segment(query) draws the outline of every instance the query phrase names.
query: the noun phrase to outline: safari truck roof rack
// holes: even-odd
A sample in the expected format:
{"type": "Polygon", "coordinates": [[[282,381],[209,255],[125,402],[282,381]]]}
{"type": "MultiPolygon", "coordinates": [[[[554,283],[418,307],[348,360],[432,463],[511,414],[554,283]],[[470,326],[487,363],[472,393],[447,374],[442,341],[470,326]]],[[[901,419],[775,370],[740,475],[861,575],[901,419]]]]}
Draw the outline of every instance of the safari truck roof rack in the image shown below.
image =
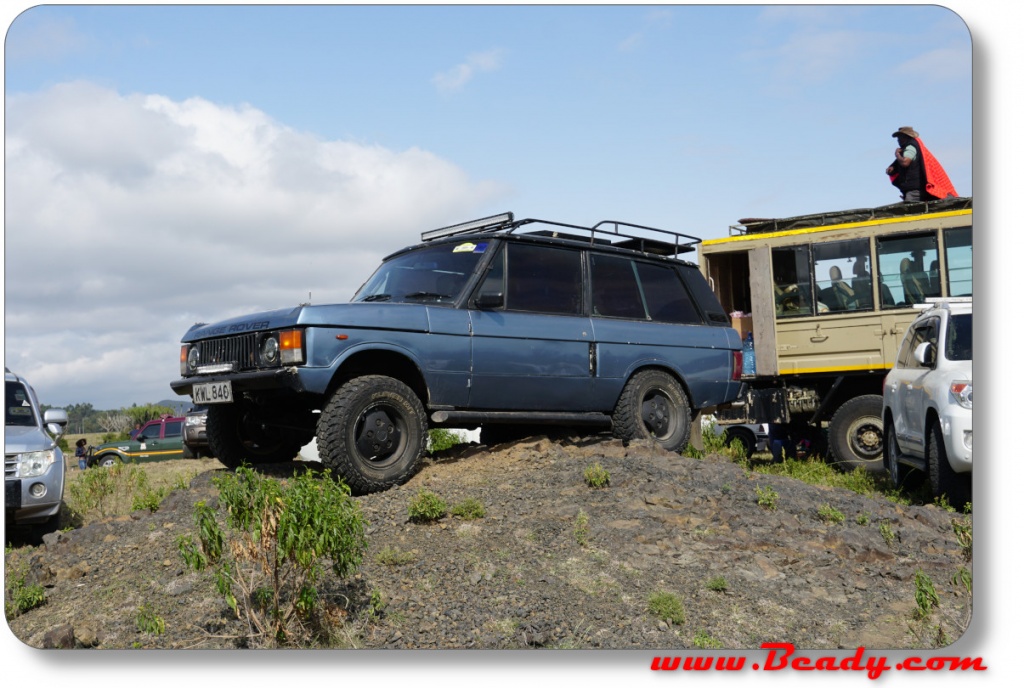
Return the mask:
{"type": "Polygon", "coordinates": [[[972,197],[960,197],[937,200],[894,204],[872,208],[867,208],[802,215],[783,219],[747,218],[738,220],[738,224],[729,226],[730,235],[759,233],[820,227],[851,222],[861,222],[884,218],[890,218],[969,209],[973,206],[972,197]]]}
{"type": "Polygon", "coordinates": [[[481,234],[511,234],[528,225],[539,223],[556,229],[541,229],[523,233],[533,236],[541,236],[579,241],[584,240],[593,245],[599,244],[662,256],[673,256],[692,251],[702,240],[697,237],[667,230],[619,221],[606,220],[589,227],[531,218],[515,221],[512,211],[425,232],[421,236],[423,243],[458,235],[474,233],[481,234]],[[654,237],[647,236],[634,230],[665,236],[654,237]]]}

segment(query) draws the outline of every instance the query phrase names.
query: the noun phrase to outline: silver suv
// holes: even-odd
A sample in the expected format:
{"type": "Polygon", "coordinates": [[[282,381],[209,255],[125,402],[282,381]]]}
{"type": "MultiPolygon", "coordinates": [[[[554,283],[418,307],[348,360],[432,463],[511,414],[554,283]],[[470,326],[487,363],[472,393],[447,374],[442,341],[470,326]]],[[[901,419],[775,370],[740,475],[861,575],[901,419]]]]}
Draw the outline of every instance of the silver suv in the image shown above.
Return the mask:
{"type": "Polygon", "coordinates": [[[5,368],[6,403],[5,408],[5,516],[8,525],[41,524],[47,527],[56,527],[62,501],[65,478],[65,464],[62,451],[57,445],[57,440],[64,432],[68,422],[67,413],[62,409],[50,409],[41,414],[35,391],[25,380],[5,368]]]}
{"type": "Polygon", "coordinates": [[[908,328],[894,366],[885,378],[883,390],[884,461],[894,483],[899,486],[907,477],[907,468],[916,468],[928,474],[935,497],[945,494],[951,505],[959,507],[970,499],[973,443],[972,320],[972,298],[929,299],[925,309],[908,328]]]}

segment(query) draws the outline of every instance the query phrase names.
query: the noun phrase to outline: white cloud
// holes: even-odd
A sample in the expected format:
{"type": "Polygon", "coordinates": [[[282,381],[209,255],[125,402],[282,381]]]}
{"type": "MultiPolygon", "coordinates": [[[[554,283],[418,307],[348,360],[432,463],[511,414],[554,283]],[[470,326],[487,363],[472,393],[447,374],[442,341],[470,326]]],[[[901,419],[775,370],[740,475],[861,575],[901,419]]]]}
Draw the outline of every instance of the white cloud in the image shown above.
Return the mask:
{"type": "Polygon", "coordinates": [[[250,106],[222,106],[197,98],[177,102],[157,95],[123,95],[90,83],[77,82],[7,99],[5,194],[5,344],[7,365],[29,379],[48,405],[88,402],[102,409],[172,397],[168,383],[177,376],[177,342],[189,325],[251,311],[290,306],[311,298],[318,303],[346,301],[386,253],[418,240],[419,231],[490,213],[500,189],[495,183],[474,181],[454,164],[417,147],[402,151],[338,140],[328,141],[290,129],[250,106]]]}
{"type": "Polygon", "coordinates": [[[494,71],[501,65],[502,52],[499,48],[487,52],[472,54],[462,63],[444,72],[438,73],[432,78],[432,82],[437,89],[442,92],[452,92],[460,90],[472,79],[480,73],[494,71]]]}

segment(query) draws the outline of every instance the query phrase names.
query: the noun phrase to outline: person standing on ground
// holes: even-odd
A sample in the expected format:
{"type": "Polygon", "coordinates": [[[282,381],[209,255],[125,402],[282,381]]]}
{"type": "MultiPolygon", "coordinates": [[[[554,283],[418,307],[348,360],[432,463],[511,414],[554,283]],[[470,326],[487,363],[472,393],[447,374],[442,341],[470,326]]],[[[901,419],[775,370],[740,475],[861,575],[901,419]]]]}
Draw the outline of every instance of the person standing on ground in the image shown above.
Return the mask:
{"type": "Polygon", "coordinates": [[[903,126],[891,135],[897,139],[898,146],[895,152],[895,161],[885,170],[892,184],[899,188],[904,203],[942,199],[957,196],[956,191],[941,165],[925,147],[918,134],[912,127],[903,126]]]}
{"type": "Polygon", "coordinates": [[[76,442],[75,455],[78,462],[78,466],[80,470],[85,470],[87,466],[86,457],[86,447],[87,441],[85,438],[81,438],[76,442]]]}

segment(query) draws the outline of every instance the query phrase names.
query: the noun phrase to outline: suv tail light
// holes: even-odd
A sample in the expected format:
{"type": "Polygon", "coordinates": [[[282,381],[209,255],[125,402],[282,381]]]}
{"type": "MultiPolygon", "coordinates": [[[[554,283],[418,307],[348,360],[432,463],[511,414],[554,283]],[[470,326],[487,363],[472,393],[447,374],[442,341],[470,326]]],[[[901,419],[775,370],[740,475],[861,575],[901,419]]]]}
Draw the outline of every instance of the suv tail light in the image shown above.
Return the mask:
{"type": "Polygon", "coordinates": [[[741,380],[742,366],[742,352],[738,350],[732,352],[733,356],[732,361],[731,380],[736,381],[741,380]]]}

